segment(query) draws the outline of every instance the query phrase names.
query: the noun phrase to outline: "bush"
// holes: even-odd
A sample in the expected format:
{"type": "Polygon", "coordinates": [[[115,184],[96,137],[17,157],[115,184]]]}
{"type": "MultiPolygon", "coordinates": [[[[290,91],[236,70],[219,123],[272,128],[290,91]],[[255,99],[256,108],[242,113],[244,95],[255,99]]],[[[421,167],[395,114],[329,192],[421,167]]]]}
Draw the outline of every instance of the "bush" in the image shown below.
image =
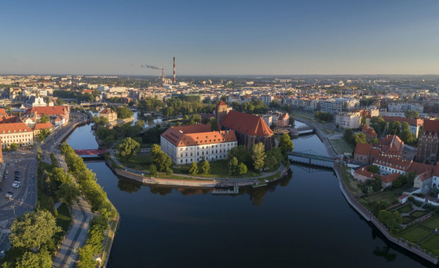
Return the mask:
{"type": "Polygon", "coordinates": [[[423,208],[426,209],[431,210],[429,211],[434,211],[436,208],[434,205],[426,203],[426,204],[423,205],[423,208]]]}

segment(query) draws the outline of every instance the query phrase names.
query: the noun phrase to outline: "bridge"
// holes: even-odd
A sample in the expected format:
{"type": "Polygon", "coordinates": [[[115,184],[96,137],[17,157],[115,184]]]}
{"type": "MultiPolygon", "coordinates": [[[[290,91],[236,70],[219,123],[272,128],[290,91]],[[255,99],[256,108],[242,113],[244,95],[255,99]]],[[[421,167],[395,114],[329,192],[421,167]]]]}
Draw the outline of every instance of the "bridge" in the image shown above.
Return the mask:
{"type": "Polygon", "coordinates": [[[99,156],[103,156],[107,151],[107,149],[78,149],[80,150],[75,150],[75,153],[80,156],[94,156],[98,155],[99,156]]]}
{"type": "Polygon", "coordinates": [[[106,103],[96,102],[84,102],[79,104],[81,105],[79,106],[86,107],[92,107],[103,106],[107,106],[107,104],[106,103]]]}
{"type": "Polygon", "coordinates": [[[311,150],[301,152],[299,151],[293,151],[288,153],[289,157],[290,160],[294,162],[317,166],[326,167],[332,167],[335,159],[331,157],[327,156],[321,155],[311,150]],[[315,160],[314,162],[311,160],[315,160]]]}

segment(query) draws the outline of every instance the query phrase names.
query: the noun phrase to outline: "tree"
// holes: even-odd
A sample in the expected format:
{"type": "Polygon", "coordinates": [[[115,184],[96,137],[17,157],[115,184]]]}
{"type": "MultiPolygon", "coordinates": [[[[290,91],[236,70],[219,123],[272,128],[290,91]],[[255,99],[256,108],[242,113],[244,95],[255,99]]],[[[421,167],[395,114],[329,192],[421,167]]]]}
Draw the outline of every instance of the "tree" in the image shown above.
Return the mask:
{"type": "Polygon", "coordinates": [[[168,155],[163,152],[161,152],[156,159],[156,160],[154,163],[158,168],[159,171],[168,172],[168,167],[169,169],[172,165],[172,160],[168,155]]]}
{"type": "Polygon", "coordinates": [[[372,187],[375,192],[381,190],[382,188],[382,181],[380,176],[377,175],[376,174],[373,182],[372,187]]]}
{"type": "Polygon", "coordinates": [[[362,115],[360,121],[360,125],[362,125],[362,126],[366,125],[366,116],[364,115],[362,115]]]}
{"type": "Polygon", "coordinates": [[[66,204],[70,206],[73,205],[73,201],[77,200],[80,195],[79,187],[72,182],[70,183],[64,183],[60,186],[58,191],[57,192],[57,196],[66,204]]]}
{"type": "Polygon", "coordinates": [[[124,139],[118,144],[119,154],[122,158],[127,160],[130,159],[136,155],[136,153],[140,148],[140,143],[136,141],[129,137],[124,139]]]}
{"type": "Polygon", "coordinates": [[[34,247],[40,248],[44,244],[51,240],[55,233],[61,231],[61,228],[56,225],[56,219],[49,211],[43,210],[33,211],[24,214],[13,222],[11,228],[10,242],[13,247],[24,248],[30,250],[36,248],[34,247]]]}
{"type": "Polygon", "coordinates": [[[89,243],[78,249],[79,257],[79,262],[77,266],[79,268],[92,268],[96,267],[96,262],[93,258],[93,254],[94,255],[92,246],[89,243]]]}
{"type": "Polygon", "coordinates": [[[353,130],[349,128],[348,128],[344,130],[343,137],[345,140],[347,142],[351,144],[354,143],[353,134],[353,130]]]}
{"type": "Polygon", "coordinates": [[[202,163],[202,174],[205,175],[209,175],[211,171],[210,168],[210,163],[206,160],[205,159],[202,163]]]}
{"type": "Polygon", "coordinates": [[[56,102],[57,105],[60,106],[64,104],[64,101],[61,99],[57,99],[56,102]]]}
{"type": "Polygon", "coordinates": [[[123,119],[129,118],[133,116],[133,112],[125,105],[124,106],[120,106],[116,108],[115,109],[118,118],[123,119]]]}
{"type": "Polygon", "coordinates": [[[96,125],[100,126],[104,126],[108,123],[108,119],[105,117],[99,116],[95,116],[93,117],[93,121],[96,125]]]}
{"type": "Polygon", "coordinates": [[[231,175],[235,175],[237,172],[238,167],[239,163],[238,159],[236,158],[238,157],[231,157],[233,158],[229,161],[228,168],[228,174],[231,175]]]}
{"type": "Polygon", "coordinates": [[[355,133],[354,136],[355,143],[358,144],[358,143],[367,144],[366,135],[363,133],[355,133]]]}
{"type": "Polygon", "coordinates": [[[194,162],[196,161],[192,162],[192,164],[189,170],[189,173],[192,175],[197,175],[198,173],[198,166],[196,162],[194,162]]]}
{"type": "Polygon", "coordinates": [[[261,141],[260,143],[254,144],[252,148],[252,156],[254,169],[257,171],[260,171],[264,165],[264,161],[266,157],[265,151],[265,147],[263,143],[261,141]]]}
{"type": "Polygon", "coordinates": [[[40,119],[41,124],[42,123],[46,123],[50,121],[49,115],[48,117],[46,114],[43,114],[40,119]]]}
{"type": "Polygon", "coordinates": [[[417,119],[419,116],[419,112],[417,111],[412,111],[408,110],[404,113],[406,118],[410,118],[417,119]]]}
{"type": "Polygon", "coordinates": [[[373,117],[371,120],[371,125],[373,129],[374,129],[378,136],[382,136],[380,135],[383,134],[385,129],[387,125],[386,121],[380,116],[376,117],[373,117]]]}
{"type": "Polygon", "coordinates": [[[173,172],[172,168],[168,167],[166,169],[166,174],[169,176],[173,174],[173,172]]]}
{"type": "Polygon", "coordinates": [[[141,127],[143,129],[145,125],[145,121],[143,120],[139,120],[135,122],[135,126],[141,127]]]}
{"type": "Polygon", "coordinates": [[[410,130],[410,127],[408,123],[406,122],[405,121],[402,125],[401,138],[405,143],[411,143],[413,140],[413,136],[410,130]]]}
{"type": "Polygon", "coordinates": [[[393,212],[389,212],[385,210],[381,210],[378,214],[378,220],[380,221],[388,227],[391,233],[394,233],[395,230],[400,228],[400,226],[402,222],[402,218],[399,212],[397,211],[393,212]]]}
{"type": "Polygon", "coordinates": [[[288,152],[292,151],[294,147],[294,145],[288,133],[285,133],[281,136],[278,147],[280,147],[283,155],[286,156],[288,152]]]}
{"type": "Polygon", "coordinates": [[[379,167],[375,165],[370,165],[367,170],[373,173],[378,173],[379,171],[379,167]]]}
{"type": "Polygon", "coordinates": [[[40,252],[34,253],[30,251],[25,252],[19,259],[16,264],[15,268],[51,268],[53,264],[51,256],[49,251],[45,250],[41,250],[40,252]]]}
{"type": "Polygon", "coordinates": [[[244,163],[240,163],[238,167],[238,174],[241,175],[246,174],[248,170],[246,165],[244,163]]]}
{"type": "Polygon", "coordinates": [[[10,150],[15,151],[18,149],[18,145],[15,143],[11,143],[10,146],[10,150]]]}
{"type": "Polygon", "coordinates": [[[157,176],[157,166],[155,164],[151,164],[149,169],[150,171],[150,175],[153,176],[157,176]]]}
{"type": "Polygon", "coordinates": [[[246,147],[247,146],[242,145],[238,145],[240,146],[235,147],[230,150],[228,154],[228,158],[231,159],[235,156],[238,160],[238,162],[241,162],[249,164],[250,160],[251,160],[251,156],[249,152],[246,147]]]}

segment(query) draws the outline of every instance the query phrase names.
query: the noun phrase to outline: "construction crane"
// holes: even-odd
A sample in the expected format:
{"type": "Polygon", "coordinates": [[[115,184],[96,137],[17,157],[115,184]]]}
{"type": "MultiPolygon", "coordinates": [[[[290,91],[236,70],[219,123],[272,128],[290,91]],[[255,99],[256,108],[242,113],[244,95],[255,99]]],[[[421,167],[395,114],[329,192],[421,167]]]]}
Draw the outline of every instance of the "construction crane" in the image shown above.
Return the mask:
{"type": "Polygon", "coordinates": [[[162,74],[161,81],[162,79],[162,84],[164,84],[164,78],[165,80],[164,73],[164,68],[159,67],[150,65],[141,65],[142,68],[147,68],[151,69],[162,70],[162,74]]]}

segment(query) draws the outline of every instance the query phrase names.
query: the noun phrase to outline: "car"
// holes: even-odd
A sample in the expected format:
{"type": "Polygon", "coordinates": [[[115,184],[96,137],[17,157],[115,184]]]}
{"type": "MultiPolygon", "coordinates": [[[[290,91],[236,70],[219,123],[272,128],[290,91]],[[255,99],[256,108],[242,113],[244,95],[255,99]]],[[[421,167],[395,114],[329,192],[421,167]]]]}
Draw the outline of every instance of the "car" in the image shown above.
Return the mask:
{"type": "Polygon", "coordinates": [[[20,183],[15,182],[15,183],[12,184],[12,187],[15,188],[19,188],[20,187],[20,183]]]}
{"type": "Polygon", "coordinates": [[[16,182],[20,182],[20,179],[16,178],[13,180],[16,182]]]}
{"type": "Polygon", "coordinates": [[[5,173],[8,174],[9,172],[10,171],[6,170],[5,173]]]}
{"type": "Polygon", "coordinates": [[[5,197],[7,199],[12,199],[13,195],[13,192],[8,192],[5,197]]]}

